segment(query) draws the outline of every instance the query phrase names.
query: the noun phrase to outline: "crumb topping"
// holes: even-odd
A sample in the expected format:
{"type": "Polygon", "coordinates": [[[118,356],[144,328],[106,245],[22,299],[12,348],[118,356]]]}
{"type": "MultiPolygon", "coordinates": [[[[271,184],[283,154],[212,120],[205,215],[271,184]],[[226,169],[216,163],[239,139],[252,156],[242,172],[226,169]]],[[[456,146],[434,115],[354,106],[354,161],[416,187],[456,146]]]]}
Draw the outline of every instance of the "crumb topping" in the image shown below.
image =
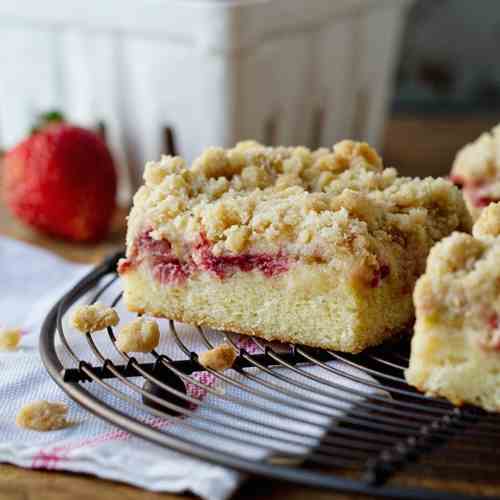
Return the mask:
{"type": "Polygon", "coordinates": [[[481,183],[486,180],[495,178],[498,174],[498,166],[500,163],[500,125],[496,125],[490,132],[484,133],[475,141],[464,146],[457,154],[452,169],[452,175],[464,180],[467,183],[481,183]]]}
{"type": "Polygon", "coordinates": [[[222,371],[226,369],[231,368],[237,356],[235,349],[231,345],[224,343],[214,348],[204,352],[199,355],[198,360],[203,367],[212,369],[218,371],[222,371]]]}
{"type": "Polygon", "coordinates": [[[133,253],[135,239],[149,227],[152,239],[169,241],[171,258],[186,260],[186,246],[197,246],[204,234],[215,256],[232,256],[240,254],[283,254],[293,259],[328,262],[335,267],[353,267],[353,261],[377,268],[393,259],[394,255],[379,255],[388,247],[394,247],[393,253],[418,253],[408,258],[415,260],[426,254],[432,244],[455,229],[470,230],[470,219],[460,193],[450,182],[442,179],[414,179],[398,177],[395,168],[384,168],[378,153],[366,144],[343,140],[331,149],[323,148],[313,151],[303,147],[266,147],[253,141],[245,141],[231,149],[209,148],[189,167],[180,157],[163,156],[161,161],[147,163],[144,176],[145,183],[135,195],[127,235],[128,258],[133,253]]]}
{"type": "Polygon", "coordinates": [[[71,325],[76,329],[83,333],[99,331],[117,325],[119,321],[118,313],[113,309],[98,302],[91,305],[79,305],[74,311],[71,317],[71,325]]]}
{"type": "MultiPolygon", "coordinates": [[[[498,320],[500,313],[500,238],[494,238],[488,235],[484,237],[481,228],[474,226],[474,235],[482,234],[480,238],[456,232],[435,245],[430,252],[427,263],[426,273],[418,280],[414,294],[417,317],[432,323],[447,324],[455,329],[467,326],[478,334],[478,342],[483,348],[498,351],[500,347],[500,325],[498,320]]],[[[489,219],[488,214],[485,219],[489,219]]]]}
{"type": "Polygon", "coordinates": [[[49,431],[62,429],[72,425],[66,418],[68,410],[68,406],[63,403],[40,400],[31,402],[23,406],[19,411],[16,417],[16,425],[22,428],[39,431],[49,431]]]}
{"type": "Polygon", "coordinates": [[[22,336],[22,332],[20,328],[7,328],[1,329],[0,327],[0,351],[12,351],[16,350],[21,340],[22,336]]]}
{"type": "Polygon", "coordinates": [[[160,339],[160,331],[156,321],[147,319],[141,317],[134,320],[130,323],[124,326],[120,331],[116,341],[116,345],[121,351],[126,353],[133,352],[139,352],[146,353],[151,351],[158,346],[160,339]]]}
{"type": "Polygon", "coordinates": [[[500,203],[492,203],[483,210],[473,227],[473,235],[476,237],[496,237],[500,236],[500,203]]]}
{"type": "Polygon", "coordinates": [[[500,201],[500,125],[496,125],[490,132],[484,133],[475,141],[464,146],[456,155],[452,168],[450,176],[455,183],[462,187],[467,204],[474,218],[478,217],[482,208],[488,206],[491,202],[500,201]]]}

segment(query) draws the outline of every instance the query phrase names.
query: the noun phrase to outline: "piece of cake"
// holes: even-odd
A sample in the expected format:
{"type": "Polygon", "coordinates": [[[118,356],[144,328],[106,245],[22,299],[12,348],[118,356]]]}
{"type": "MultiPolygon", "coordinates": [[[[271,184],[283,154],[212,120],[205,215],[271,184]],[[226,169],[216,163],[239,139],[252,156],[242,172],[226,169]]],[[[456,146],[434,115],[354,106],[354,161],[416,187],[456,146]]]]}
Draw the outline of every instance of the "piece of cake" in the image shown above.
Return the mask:
{"type": "Polygon", "coordinates": [[[200,354],[198,360],[203,367],[212,369],[218,371],[223,371],[232,367],[237,357],[237,354],[235,350],[231,345],[224,343],[200,354]]]}
{"type": "Polygon", "coordinates": [[[344,141],[329,149],[310,150],[304,147],[266,147],[254,142],[239,143],[234,149],[208,148],[189,168],[181,158],[164,156],[159,163],[147,163],[144,175],[145,183],[136,194],[128,222],[127,257],[119,263],[126,305],[133,311],[275,340],[352,352],[377,344],[407,326],[413,318],[412,291],[417,277],[423,272],[428,251],[433,244],[456,229],[470,230],[470,218],[459,190],[445,179],[415,179],[398,177],[395,169],[383,167],[380,157],[368,144],[344,141]]]}
{"type": "Polygon", "coordinates": [[[16,423],[18,427],[38,431],[50,431],[63,429],[73,425],[67,419],[68,407],[66,404],[58,402],[52,402],[41,400],[26,403],[19,411],[16,417],[16,423]]]}
{"type": "Polygon", "coordinates": [[[15,351],[18,347],[21,341],[22,337],[22,332],[20,328],[0,328],[0,351],[15,351]]]}
{"type": "Polygon", "coordinates": [[[153,320],[148,320],[142,317],[139,317],[122,327],[116,339],[116,345],[118,349],[125,353],[136,352],[141,352],[146,353],[151,351],[158,346],[160,339],[160,331],[157,322],[153,320]]]}
{"type": "Polygon", "coordinates": [[[487,206],[492,202],[500,201],[500,124],[490,132],[484,133],[475,141],[465,146],[458,152],[454,161],[450,175],[451,180],[462,189],[465,200],[473,219],[477,219],[483,208],[487,206]]]}
{"type": "Polygon", "coordinates": [[[119,317],[117,312],[111,307],[107,307],[103,304],[98,302],[90,305],[80,305],[75,308],[71,317],[71,326],[83,333],[92,333],[107,329],[105,328],[116,326],[119,322],[119,317]]]}
{"type": "Polygon", "coordinates": [[[413,337],[409,369],[405,372],[408,382],[427,394],[444,396],[455,404],[469,403],[480,406],[489,411],[500,411],[500,236],[500,204],[494,204],[485,209],[474,226],[474,236],[462,233],[455,233],[437,244],[430,253],[425,274],[418,280],[414,294],[416,317],[415,333],[413,337]]]}

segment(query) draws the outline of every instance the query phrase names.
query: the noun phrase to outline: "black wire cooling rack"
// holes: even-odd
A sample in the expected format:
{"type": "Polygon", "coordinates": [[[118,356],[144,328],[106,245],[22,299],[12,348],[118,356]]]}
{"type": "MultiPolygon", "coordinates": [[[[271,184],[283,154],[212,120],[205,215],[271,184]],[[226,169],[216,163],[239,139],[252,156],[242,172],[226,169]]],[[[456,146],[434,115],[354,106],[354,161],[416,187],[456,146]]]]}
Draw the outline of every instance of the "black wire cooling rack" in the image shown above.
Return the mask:
{"type": "MultiPolygon", "coordinates": [[[[496,497],[500,491],[499,445],[500,441],[500,417],[471,407],[456,408],[445,401],[424,397],[406,384],[403,372],[408,363],[409,347],[407,341],[382,346],[357,355],[292,346],[285,351],[256,339],[257,351],[250,353],[235,342],[236,335],[221,332],[214,338],[201,328],[197,330],[203,345],[208,349],[221,342],[231,342],[240,351],[233,368],[222,373],[204,369],[198,362],[198,353],[188,348],[173,322],[169,322],[171,339],[182,353],[179,360],[155,350],[145,359],[139,360],[117,350],[113,330],[109,328],[107,341],[121,361],[113,361],[92,335],[87,334],[85,356],[71,348],[71,336],[65,333],[63,319],[69,308],[86,293],[93,293],[92,302],[102,298],[117,280],[116,265],[121,253],[109,258],[85,277],[55,305],[45,320],[40,341],[42,359],[50,375],[65,392],[89,411],[115,425],[160,446],[243,472],[319,487],[389,498],[447,499],[496,497]],[[137,417],[133,409],[178,424],[170,427],[154,425],[154,420],[137,417]],[[201,401],[185,390],[188,385],[209,394],[211,398],[201,401]],[[219,383],[215,388],[196,375],[207,371],[219,383]],[[250,447],[258,447],[261,453],[249,456],[245,451],[250,447]],[[327,425],[316,420],[317,415],[330,418],[327,425]],[[224,388],[237,389],[239,396],[224,388]]],[[[110,304],[115,307],[122,299],[119,291],[110,304]]]]}

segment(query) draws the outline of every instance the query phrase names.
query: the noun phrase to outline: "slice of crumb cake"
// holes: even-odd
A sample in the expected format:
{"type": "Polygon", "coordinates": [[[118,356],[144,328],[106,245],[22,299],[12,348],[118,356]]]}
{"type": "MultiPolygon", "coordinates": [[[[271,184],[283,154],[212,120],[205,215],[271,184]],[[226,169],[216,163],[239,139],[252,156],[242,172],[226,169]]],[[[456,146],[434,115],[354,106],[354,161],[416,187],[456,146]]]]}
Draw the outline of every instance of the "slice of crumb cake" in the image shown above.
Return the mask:
{"type": "Polygon", "coordinates": [[[430,252],[425,273],[418,281],[414,294],[417,321],[415,327],[409,368],[406,372],[407,381],[426,393],[444,396],[456,404],[471,403],[492,411],[500,411],[500,204],[493,204],[484,210],[473,228],[473,236],[462,233],[454,233],[436,245],[430,252]]]}
{"type": "Polygon", "coordinates": [[[457,154],[452,167],[450,178],[455,184],[461,187],[468,209],[475,220],[484,208],[493,202],[500,201],[500,124],[488,132],[483,134],[475,141],[464,146],[457,154]]]}
{"type": "Polygon", "coordinates": [[[377,344],[405,327],[414,317],[411,295],[416,278],[423,272],[428,251],[435,242],[456,229],[469,229],[470,219],[459,190],[446,180],[399,178],[395,169],[383,167],[380,157],[368,144],[344,141],[329,149],[310,150],[304,147],[266,147],[254,142],[244,142],[231,149],[209,148],[189,168],[180,157],[163,157],[159,163],[148,163],[144,174],[145,182],[136,195],[129,219],[126,259],[119,264],[127,307],[134,311],[275,340],[352,352],[377,344]]]}

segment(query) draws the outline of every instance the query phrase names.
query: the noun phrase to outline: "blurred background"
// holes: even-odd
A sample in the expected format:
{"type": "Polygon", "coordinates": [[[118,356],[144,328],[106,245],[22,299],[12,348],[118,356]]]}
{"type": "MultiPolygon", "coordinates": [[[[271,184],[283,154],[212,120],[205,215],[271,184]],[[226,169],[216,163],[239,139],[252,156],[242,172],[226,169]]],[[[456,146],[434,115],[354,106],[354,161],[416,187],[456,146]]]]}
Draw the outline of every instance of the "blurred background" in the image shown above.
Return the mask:
{"type": "Polygon", "coordinates": [[[500,121],[500,68],[497,62],[497,49],[500,45],[500,2],[493,0],[481,0],[474,2],[463,0],[418,0],[410,6],[403,33],[398,63],[395,71],[394,90],[390,106],[390,115],[385,127],[384,140],[386,160],[392,162],[405,172],[415,175],[441,175],[446,173],[457,149],[500,121]]]}
{"type": "Polygon", "coordinates": [[[396,76],[396,91],[393,101],[394,111],[423,112],[472,112],[491,111],[500,109],[500,68],[498,64],[497,48],[500,44],[500,3],[495,0],[481,0],[475,3],[465,0],[435,0],[431,1],[419,0],[409,9],[407,21],[403,34],[402,44],[396,76]]]}
{"type": "Polygon", "coordinates": [[[144,0],[137,2],[86,0],[21,0],[0,3],[0,148],[8,150],[26,136],[37,114],[57,108],[73,123],[98,131],[108,144],[118,170],[118,198],[125,207],[140,181],[144,162],[172,149],[191,160],[208,145],[230,146],[239,140],[253,138],[269,144],[304,144],[311,147],[328,146],[346,137],[368,141],[382,151],[386,163],[409,175],[446,175],[457,150],[500,120],[500,68],[497,62],[497,49],[500,43],[500,3],[496,0],[241,0],[144,0]]]}

